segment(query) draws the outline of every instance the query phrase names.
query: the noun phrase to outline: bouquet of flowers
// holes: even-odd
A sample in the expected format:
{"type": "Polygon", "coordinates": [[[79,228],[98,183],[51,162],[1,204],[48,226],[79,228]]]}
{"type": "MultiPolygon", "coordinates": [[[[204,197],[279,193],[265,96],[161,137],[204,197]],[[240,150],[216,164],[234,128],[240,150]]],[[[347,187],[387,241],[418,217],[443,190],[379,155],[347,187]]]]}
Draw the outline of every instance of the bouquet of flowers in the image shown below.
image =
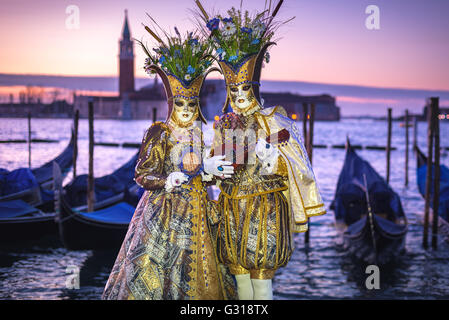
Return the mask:
{"type": "Polygon", "coordinates": [[[182,37],[177,28],[175,27],[176,36],[172,36],[163,31],[166,39],[165,43],[152,29],[145,25],[145,29],[159,44],[151,50],[144,44],[138,40],[137,41],[141,46],[147,56],[144,68],[147,73],[155,73],[149,67],[153,64],[158,66],[165,72],[174,76],[187,86],[191,82],[197,77],[203,74],[212,63],[213,59],[211,55],[213,50],[206,40],[201,39],[198,35],[191,32],[187,32],[185,37],[182,37]]]}
{"type": "MultiPolygon", "coordinates": [[[[219,61],[225,61],[232,64],[236,64],[247,56],[257,53],[267,43],[271,41],[277,28],[281,25],[291,21],[294,17],[284,22],[274,22],[273,20],[282,4],[283,0],[280,1],[273,11],[269,8],[260,13],[251,16],[247,10],[243,13],[241,9],[237,9],[233,7],[227,11],[227,17],[218,14],[211,19],[202,6],[199,0],[195,1],[200,10],[199,16],[202,22],[200,26],[204,36],[208,36],[210,45],[214,48],[219,61]]],[[[268,64],[269,57],[268,51],[265,56],[265,60],[268,64]]]]}

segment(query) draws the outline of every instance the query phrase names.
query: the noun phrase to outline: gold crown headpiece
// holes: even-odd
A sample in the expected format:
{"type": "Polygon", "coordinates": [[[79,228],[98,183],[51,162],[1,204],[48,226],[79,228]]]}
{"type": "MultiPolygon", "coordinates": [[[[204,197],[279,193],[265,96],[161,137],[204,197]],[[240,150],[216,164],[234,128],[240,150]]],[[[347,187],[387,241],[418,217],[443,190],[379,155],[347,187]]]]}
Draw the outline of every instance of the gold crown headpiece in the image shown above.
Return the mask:
{"type": "Polygon", "coordinates": [[[262,47],[259,52],[248,56],[243,59],[236,64],[232,64],[223,60],[218,61],[218,63],[224,76],[227,88],[226,100],[224,105],[222,111],[226,112],[229,102],[229,85],[239,85],[245,83],[249,83],[253,84],[252,88],[254,95],[259,103],[261,102],[260,95],[260,81],[263,59],[268,48],[277,43],[269,42],[262,47]]]}
{"type": "Polygon", "coordinates": [[[238,65],[233,65],[226,61],[219,61],[219,65],[221,66],[225,80],[227,85],[239,85],[244,83],[248,83],[259,84],[258,82],[253,81],[254,72],[257,59],[257,53],[249,56],[244,59],[238,65]]]}
{"type": "MultiPolygon", "coordinates": [[[[166,121],[170,120],[173,110],[173,102],[176,97],[181,97],[186,99],[190,99],[199,98],[200,92],[205,79],[210,72],[216,71],[221,72],[218,68],[211,68],[201,75],[190,81],[188,86],[183,82],[185,81],[180,81],[177,77],[162,70],[158,65],[152,64],[147,68],[157,73],[161,77],[164,87],[166,94],[168,106],[168,112],[166,121]]],[[[202,113],[200,106],[199,111],[200,120],[206,123],[206,119],[202,113]]]]}
{"type": "Polygon", "coordinates": [[[173,95],[173,98],[180,97],[187,99],[199,98],[199,96],[202,85],[204,79],[203,75],[198,76],[189,83],[189,85],[185,85],[184,81],[179,80],[179,78],[174,75],[167,73],[167,77],[169,82],[169,85],[173,95]]]}

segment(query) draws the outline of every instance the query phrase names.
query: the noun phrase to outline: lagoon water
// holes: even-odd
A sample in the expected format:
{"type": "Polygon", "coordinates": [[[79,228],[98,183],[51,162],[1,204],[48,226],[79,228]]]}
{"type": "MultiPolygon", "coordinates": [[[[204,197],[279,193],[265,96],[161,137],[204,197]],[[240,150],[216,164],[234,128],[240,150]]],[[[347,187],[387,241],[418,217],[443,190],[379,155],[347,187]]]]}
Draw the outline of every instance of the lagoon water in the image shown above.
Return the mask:
{"type": "MultiPolygon", "coordinates": [[[[338,244],[339,238],[334,226],[334,213],[330,210],[323,216],[312,218],[310,238],[310,244],[306,247],[302,233],[295,236],[296,248],[288,265],[277,272],[273,281],[274,299],[350,299],[354,298],[369,299],[449,299],[449,246],[444,235],[439,236],[438,251],[422,249],[422,218],[424,210],[424,201],[418,192],[415,173],[416,161],[413,153],[409,151],[409,187],[404,187],[405,163],[405,129],[399,126],[399,122],[393,122],[392,146],[397,148],[391,154],[390,184],[400,196],[409,221],[409,230],[406,240],[406,251],[394,265],[380,269],[380,289],[368,290],[365,285],[366,277],[365,268],[348,257],[338,244]]],[[[0,245],[0,299],[99,299],[118,251],[97,252],[89,251],[69,251],[56,241],[50,245],[35,243],[23,246],[0,245]],[[80,289],[70,289],[65,286],[71,268],[80,268],[80,289]]],[[[385,121],[345,119],[339,122],[315,122],[314,144],[328,144],[329,148],[315,148],[313,152],[313,166],[327,209],[333,198],[339,173],[343,164],[345,153],[344,149],[330,148],[330,145],[344,144],[347,134],[354,145],[386,145],[387,125],[385,121]]],[[[32,143],[32,166],[36,167],[48,161],[61,152],[68,142],[72,123],[71,119],[32,119],[32,138],[55,139],[60,143],[32,143]]],[[[132,121],[106,120],[95,120],[95,140],[99,142],[140,142],[145,129],[152,123],[148,120],[132,121]]],[[[94,157],[94,172],[96,177],[108,174],[132,157],[136,149],[113,147],[95,146],[94,157]]],[[[0,168],[11,170],[28,165],[28,146],[24,143],[0,143],[0,168]]],[[[27,119],[4,119],[0,120],[0,140],[15,139],[27,139],[27,119]]],[[[88,173],[88,125],[86,119],[81,119],[80,124],[78,167],[78,174],[88,173]]],[[[379,174],[385,177],[386,167],[386,151],[366,150],[356,150],[362,157],[369,161],[379,174]]],[[[426,123],[418,122],[418,144],[421,149],[426,149],[426,123]]],[[[449,148],[449,121],[441,121],[441,145],[449,148]]],[[[205,129],[205,143],[209,145],[213,136],[210,123],[205,129]]],[[[441,164],[449,165],[449,150],[442,152],[441,164]]],[[[413,129],[410,129],[410,145],[413,137],[413,129]]],[[[72,178],[70,173],[66,178],[65,184],[72,178]]]]}

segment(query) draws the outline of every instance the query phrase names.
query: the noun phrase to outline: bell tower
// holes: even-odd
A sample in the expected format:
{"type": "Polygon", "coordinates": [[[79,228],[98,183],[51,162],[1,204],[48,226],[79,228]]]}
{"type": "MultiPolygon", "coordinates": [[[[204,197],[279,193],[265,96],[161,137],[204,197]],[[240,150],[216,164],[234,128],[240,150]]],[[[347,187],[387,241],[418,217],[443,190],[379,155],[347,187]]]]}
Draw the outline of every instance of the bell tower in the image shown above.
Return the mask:
{"type": "Polygon", "coordinates": [[[134,82],[134,63],[133,42],[131,39],[129,26],[128,21],[127,10],[125,10],[125,18],[123,27],[122,38],[119,42],[119,95],[121,96],[125,93],[130,93],[135,91],[134,82]]]}

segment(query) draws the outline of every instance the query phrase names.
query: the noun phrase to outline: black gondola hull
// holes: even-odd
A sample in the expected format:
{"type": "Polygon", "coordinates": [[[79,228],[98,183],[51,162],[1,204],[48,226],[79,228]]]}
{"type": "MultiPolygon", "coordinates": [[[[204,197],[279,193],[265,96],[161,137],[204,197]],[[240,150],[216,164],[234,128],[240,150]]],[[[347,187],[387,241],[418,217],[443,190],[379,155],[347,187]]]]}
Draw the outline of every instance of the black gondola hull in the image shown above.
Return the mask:
{"type": "Polygon", "coordinates": [[[55,225],[54,215],[49,214],[41,217],[27,217],[8,219],[0,219],[0,242],[3,244],[11,244],[22,243],[37,240],[44,238],[54,238],[57,242],[58,230],[56,223],[55,225]]]}
{"type": "Polygon", "coordinates": [[[343,235],[343,246],[354,258],[368,264],[384,265],[395,261],[399,254],[405,251],[405,242],[407,230],[407,224],[400,225],[384,219],[376,216],[373,217],[373,229],[367,216],[347,228],[343,235]],[[387,230],[388,226],[392,229],[387,230]]]}
{"type": "Polygon", "coordinates": [[[87,218],[70,210],[66,204],[61,206],[61,211],[57,218],[60,238],[66,248],[72,250],[98,250],[119,249],[128,229],[128,224],[124,224],[108,223],[99,221],[95,221],[87,218]]]}

